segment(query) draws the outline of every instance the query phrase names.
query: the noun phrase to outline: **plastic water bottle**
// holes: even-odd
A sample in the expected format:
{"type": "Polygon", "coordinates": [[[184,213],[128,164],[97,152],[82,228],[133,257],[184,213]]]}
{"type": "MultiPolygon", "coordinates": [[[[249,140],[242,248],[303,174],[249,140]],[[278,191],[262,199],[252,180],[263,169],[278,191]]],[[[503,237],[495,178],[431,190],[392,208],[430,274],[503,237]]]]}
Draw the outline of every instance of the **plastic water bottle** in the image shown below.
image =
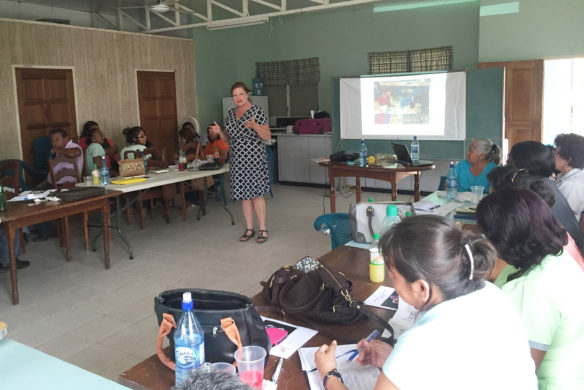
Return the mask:
{"type": "Polygon", "coordinates": [[[359,164],[362,168],[363,167],[367,166],[367,149],[365,143],[365,142],[362,138],[361,143],[361,144],[359,152],[359,164]]]}
{"type": "Polygon", "coordinates": [[[370,247],[370,265],[369,269],[370,273],[370,281],[374,283],[380,283],[384,281],[385,277],[385,273],[384,260],[382,256],[379,251],[379,233],[373,233],[373,241],[370,247]]]}
{"type": "Polygon", "coordinates": [[[416,136],[415,135],[411,144],[411,157],[414,162],[419,160],[420,155],[419,142],[416,136]]]}
{"type": "Polygon", "coordinates": [[[4,188],[0,182],[0,211],[6,211],[7,203],[7,199],[5,193],[4,188]]]}
{"type": "Polygon", "coordinates": [[[174,333],[175,355],[176,364],[175,373],[175,385],[177,386],[181,383],[193,372],[205,362],[204,341],[204,334],[203,329],[193,312],[193,304],[192,297],[190,292],[184,292],[183,297],[182,306],[183,314],[178,322],[177,327],[174,333]]]}
{"type": "Polygon", "coordinates": [[[109,170],[107,165],[105,156],[103,156],[102,159],[102,166],[100,170],[100,183],[102,186],[109,185],[110,183],[110,177],[109,170]]]}
{"type": "Polygon", "coordinates": [[[453,200],[455,199],[457,195],[458,181],[458,177],[455,169],[454,168],[454,162],[451,161],[449,171],[446,178],[447,190],[447,200],[453,200]]]}
{"type": "Polygon", "coordinates": [[[142,151],[143,165],[144,163],[145,174],[148,174],[149,169],[148,166],[148,162],[147,155],[143,152],[142,151]]]}
{"type": "Polygon", "coordinates": [[[387,206],[386,215],[386,216],[383,221],[381,231],[382,236],[392,225],[393,225],[402,221],[399,217],[398,213],[398,209],[396,205],[391,204],[387,206]]]}

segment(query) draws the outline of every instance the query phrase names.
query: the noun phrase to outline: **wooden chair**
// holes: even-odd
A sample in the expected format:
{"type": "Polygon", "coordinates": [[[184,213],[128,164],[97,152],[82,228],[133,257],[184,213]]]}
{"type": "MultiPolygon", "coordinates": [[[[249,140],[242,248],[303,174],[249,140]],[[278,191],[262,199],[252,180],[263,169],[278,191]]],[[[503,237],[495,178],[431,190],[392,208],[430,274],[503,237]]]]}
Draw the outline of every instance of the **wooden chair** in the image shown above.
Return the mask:
{"type": "MultiPolygon", "coordinates": [[[[143,194],[136,202],[138,206],[140,229],[144,229],[144,222],[143,201],[149,201],[150,205],[150,216],[153,220],[154,200],[160,198],[163,200],[163,210],[166,223],[170,223],[169,201],[176,193],[176,189],[175,184],[152,189],[143,194]]],[[[150,154],[157,155],[157,150],[154,148],[147,148],[143,152],[137,151],[125,151],[124,154],[123,159],[130,159],[133,154],[134,159],[142,158],[144,154],[150,154]]],[[[123,196],[127,204],[130,203],[136,199],[140,195],[134,196],[131,194],[123,196]]],[[[130,207],[126,207],[126,219],[128,223],[131,223],[130,207]]],[[[148,163],[154,162],[156,160],[149,159],[148,163]]]]}
{"type": "MultiPolygon", "coordinates": [[[[4,188],[4,190],[7,200],[19,194],[21,189],[21,177],[20,173],[22,168],[19,160],[5,160],[0,162],[0,182],[4,188]]],[[[25,253],[25,243],[23,230],[19,228],[20,247],[22,252],[25,253]]]]}
{"type": "MultiPolygon", "coordinates": [[[[78,183],[82,181],[75,158],[71,159],[63,156],[52,159],[48,159],[49,172],[52,187],[56,189],[67,188],[72,188],[78,183]],[[59,163],[63,164],[57,172],[55,169],[59,163]],[[65,181],[60,184],[58,183],[65,179],[65,181]]],[[[70,242],[68,217],[60,219],[59,230],[60,243],[61,247],[70,242]]],[[[89,251],[89,239],[88,216],[88,212],[83,212],[82,217],[84,234],[85,250],[89,251]]],[[[69,257],[67,260],[71,260],[69,257]]]]}

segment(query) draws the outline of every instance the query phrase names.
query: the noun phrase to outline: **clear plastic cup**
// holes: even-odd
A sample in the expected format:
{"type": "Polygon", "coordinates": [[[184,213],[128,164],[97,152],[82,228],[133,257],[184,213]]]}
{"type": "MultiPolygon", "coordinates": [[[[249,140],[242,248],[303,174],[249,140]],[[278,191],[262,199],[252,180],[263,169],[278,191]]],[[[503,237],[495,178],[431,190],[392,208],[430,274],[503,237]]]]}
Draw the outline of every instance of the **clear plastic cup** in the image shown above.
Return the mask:
{"type": "Polygon", "coordinates": [[[484,187],[482,186],[471,186],[472,198],[472,203],[477,204],[481,201],[483,195],[484,187]]]}
{"type": "Polygon", "coordinates": [[[237,365],[241,381],[258,390],[262,389],[266,351],[264,348],[257,346],[245,346],[247,347],[240,348],[235,351],[234,355],[237,365]]]}
{"type": "Polygon", "coordinates": [[[215,362],[217,363],[212,363],[211,368],[211,370],[226,373],[231,375],[235,375],[236,373],[236,369],[234,365],[229,363],[223,362],[215,362]]]}

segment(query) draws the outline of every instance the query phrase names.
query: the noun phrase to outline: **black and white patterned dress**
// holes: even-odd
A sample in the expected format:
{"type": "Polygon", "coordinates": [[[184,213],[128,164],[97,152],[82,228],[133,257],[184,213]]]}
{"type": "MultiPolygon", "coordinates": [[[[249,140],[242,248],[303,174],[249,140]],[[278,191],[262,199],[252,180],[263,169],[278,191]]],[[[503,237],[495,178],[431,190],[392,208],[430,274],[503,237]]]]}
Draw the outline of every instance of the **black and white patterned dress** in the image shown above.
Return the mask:
{"type": "Polygon", "coordinates": [[[253,105],[238,119],[236,119],[236,108],[232,109],[228,112],[226,130],[230,138],[229,147],[229,152],[231,164],[231,184],[232,198],[236,200],[247,200],[261,197],[270,190],[268,174],[267,156],[264,143],[256,131],[251,128],[246,128],[244,123],[253,117],[259,126],[267,123],[267,118],[262,109],[253,105]]]}

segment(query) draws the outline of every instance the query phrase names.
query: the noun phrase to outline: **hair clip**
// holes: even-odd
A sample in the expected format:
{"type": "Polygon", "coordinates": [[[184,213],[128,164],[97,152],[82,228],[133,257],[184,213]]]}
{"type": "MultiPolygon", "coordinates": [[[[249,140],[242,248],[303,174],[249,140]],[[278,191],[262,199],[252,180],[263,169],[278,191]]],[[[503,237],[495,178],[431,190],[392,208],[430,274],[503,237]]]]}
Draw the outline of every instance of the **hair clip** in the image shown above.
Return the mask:
{"type": "Polygon", "coordinates": [[[526,172],[524,173],[528,173],[528,170],[524,168],[521,168],[517,170],[511,179],[511,182],[514,183],[515,181],[516,176],[521,173],[526,172]]]}
{"type": "Polygon", "coordinates": [[[465,249],[470,263],[470,271],[469,280],[471,280],[473,279],[474,269],[474,260],[470,246],[467,242],[464,246],[465,249]]]}

